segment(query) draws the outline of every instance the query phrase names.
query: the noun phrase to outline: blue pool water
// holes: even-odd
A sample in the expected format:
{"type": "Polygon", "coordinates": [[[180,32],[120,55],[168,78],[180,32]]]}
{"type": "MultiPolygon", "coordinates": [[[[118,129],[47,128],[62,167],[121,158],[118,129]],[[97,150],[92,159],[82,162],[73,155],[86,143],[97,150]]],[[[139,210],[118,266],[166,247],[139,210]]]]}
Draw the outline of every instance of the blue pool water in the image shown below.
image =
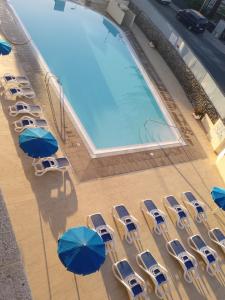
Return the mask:
{"type": "Polygon", "coordinates": [[[45,0],[31,1],[23,0],[10,0],[14,8],[51,71],[59,78],[63,86],[64,92],[87,134],[96,149],[102,149],[151,143],[174,142],[177,138],[175,132],[168,126],[161,125],[169,122],[153,95],[140,70],[123,36],[117,27],[110,21],[96,12],[70,2],[66,2],[65,8],[61,1],[45,0]],[[54,7],[59,9],[54,11],[54,7]],[[154,121],[146,121],[150,119],[154,121]]]}

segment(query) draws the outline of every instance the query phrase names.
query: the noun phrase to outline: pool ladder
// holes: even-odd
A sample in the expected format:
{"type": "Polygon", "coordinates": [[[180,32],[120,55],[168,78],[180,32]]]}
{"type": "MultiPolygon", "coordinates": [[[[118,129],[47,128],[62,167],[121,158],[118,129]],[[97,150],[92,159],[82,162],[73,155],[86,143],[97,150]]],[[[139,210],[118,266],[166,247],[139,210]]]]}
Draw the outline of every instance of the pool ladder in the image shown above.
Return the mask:
{"type": "Polygon", "coordinates": [[[51,72],[47,72],[44,79],[48,96],[48,98],[52,115],[55,126],[57,131],[60,136],[60,137],[64,144],[65,142],[66,144],[66,134],[65,115],[65,106],[64,95],[62,85],[59,79],[53,74],[51,72]],[[59,85],[60,91],[60,99],[59,103],[60,107],[60,111],[59,115],[60,119],[60,124],[58,124],[57,117],[54,107],[52,99],[52,97],[50,89],[50,81],[52,80],[56,80],[59,85]]]}

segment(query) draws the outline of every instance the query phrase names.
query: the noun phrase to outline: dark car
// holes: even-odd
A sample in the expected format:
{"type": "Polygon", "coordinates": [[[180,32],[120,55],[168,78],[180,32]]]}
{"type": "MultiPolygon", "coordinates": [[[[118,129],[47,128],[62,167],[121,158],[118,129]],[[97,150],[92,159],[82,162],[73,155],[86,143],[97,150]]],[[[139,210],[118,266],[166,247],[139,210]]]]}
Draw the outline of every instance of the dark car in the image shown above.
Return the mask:
{"type": "Polygon", "coordinates": [[[178,11],[177,15],[177,19],[181,21],[189,30],[192,30],[199,33],[203,33],[207,27],[208,22],[207,18],[206,18],[200,13],[199,12],[192,9],[186,9],[178,11]]]}

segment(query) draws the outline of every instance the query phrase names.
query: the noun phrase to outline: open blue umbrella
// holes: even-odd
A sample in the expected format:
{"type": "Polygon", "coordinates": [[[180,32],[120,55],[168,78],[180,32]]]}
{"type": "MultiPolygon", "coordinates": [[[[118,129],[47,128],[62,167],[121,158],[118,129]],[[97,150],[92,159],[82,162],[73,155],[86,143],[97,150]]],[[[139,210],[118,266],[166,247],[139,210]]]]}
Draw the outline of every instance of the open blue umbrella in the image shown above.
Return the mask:
{"type": "Polygon", "coordinates": [[[75,227],[68,230],[64,233],[58,241],[58,255],[62,263],[67,269],[67,270],[76,274],[83,275],[87,275],[95,272],[100,269],[100,266],[104,263],[106,254],[105,249],[105,245],[102,239],[97,232],[91,229],[81,226],[83,227],[75,227]]]}
{"type": "Polygon", "coordinates": [[[7,42],[3,40],[0,40],[0,55],[7,55],[11,52],[12,48],[12,46],[7,42]]]}
{"type": "Polygon", "coordinates": [[[19,139],[19,144],[22,150],[29,156],[35,158],[41,158],[49,156],[55,154],[58,149],[58,145],[57,141],[50,131],[40,128],[30,128],[26,129],[20,134],[19,139]]]}
{"type": "Polygon", "coordinates": [[[213,187],[211,193],[211,195],[214,201],[218,206],[224,210],[225,210],[225,189],[223,188],[217,187],[213,187]]]}

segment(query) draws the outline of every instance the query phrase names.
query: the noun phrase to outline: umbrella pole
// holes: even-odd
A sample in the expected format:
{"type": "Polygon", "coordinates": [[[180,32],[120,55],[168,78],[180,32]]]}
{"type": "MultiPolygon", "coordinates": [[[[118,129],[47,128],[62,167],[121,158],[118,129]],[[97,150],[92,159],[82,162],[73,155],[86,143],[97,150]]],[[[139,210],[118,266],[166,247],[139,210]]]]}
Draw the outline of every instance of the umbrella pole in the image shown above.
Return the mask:
{"type": "Polygon", "coordinates": [[[78,286],[76,275],[74,273],[74,278],[76,289],[78,299],[77,297],[77,299],[80,300],[81,299],[80,296],[78,286]]]}

